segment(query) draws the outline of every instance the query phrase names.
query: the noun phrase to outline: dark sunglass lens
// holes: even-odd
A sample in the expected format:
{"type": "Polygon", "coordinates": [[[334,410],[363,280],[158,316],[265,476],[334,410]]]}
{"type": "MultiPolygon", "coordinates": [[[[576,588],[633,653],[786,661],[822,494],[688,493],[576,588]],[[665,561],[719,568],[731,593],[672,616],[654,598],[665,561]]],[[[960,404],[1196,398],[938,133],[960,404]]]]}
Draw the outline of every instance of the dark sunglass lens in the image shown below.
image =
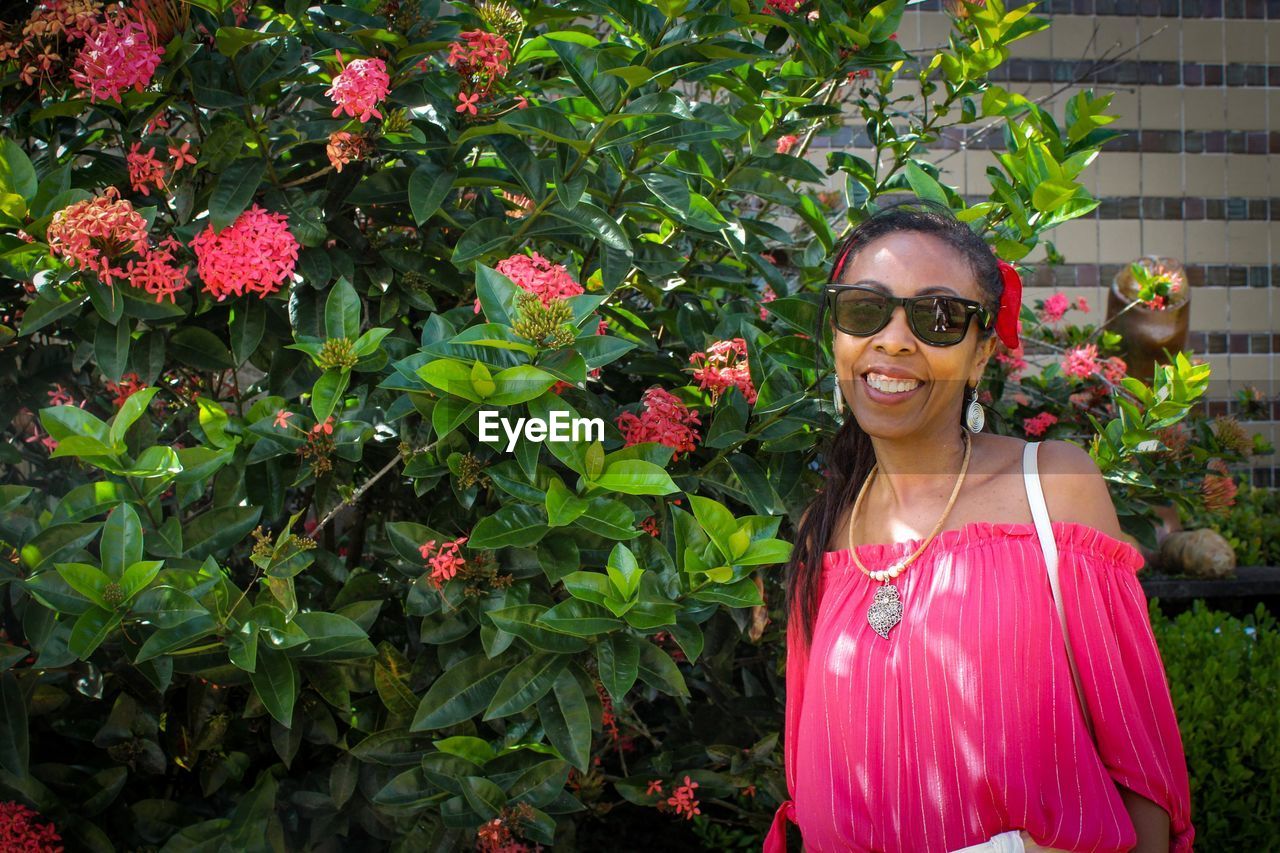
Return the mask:
{"type": "Polygon", "coordinates": [[[924,340],[937,343],[953,343],[962,339],[965,333],[967,316],[966,306],[959,301],[944,297],[917,301],[914,311],[914,317],[916,328],[924,340]]]}
{"type": "Polygon", "coordinates": [[[885,299],[880,295],[866,291],[844,290],[837,293],[836,306],[835,310],[837,326],[854,334],[870,334],[881,324],[885,309],[885,299]]]}

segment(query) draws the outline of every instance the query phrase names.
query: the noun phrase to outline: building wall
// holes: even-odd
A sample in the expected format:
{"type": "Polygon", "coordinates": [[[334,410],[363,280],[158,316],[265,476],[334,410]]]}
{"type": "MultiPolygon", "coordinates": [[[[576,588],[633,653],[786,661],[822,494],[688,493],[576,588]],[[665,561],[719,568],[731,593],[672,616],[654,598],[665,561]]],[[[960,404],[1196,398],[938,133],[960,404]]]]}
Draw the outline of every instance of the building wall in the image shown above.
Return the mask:
{"type": "MultiPolygon", "coordinates": [[[[1043,0],[1032,12],[1051,21],[1048,29],[1014,43],[1009,62],[991,78],[1000,85],[1038,101],[1062,123],[1067,98],[1083,88],[1115,95],[1107,112],[1121,117],[1107,127],[1129,132],[1108,144],[1085,173],[1085,185],[1102,204],[1092,214],[1045,232],[1066,263],[1050,268],[1042,244],[1023,262],[1034,267],[1023,294],[1026,304],[1058,291],[1085,298],[1091,313],[1069,312],[1066,322],[1102,322],[1109,283],[1116,271],[1144,254],[1167,255],[1184,261],[1193,290],[1188,351],[1213,366],[1206,411],[1237,414],[1236,393],[1248,384],[1271,399],[1266,421],[1241,420],[1247,432],[1260,432],[1280,446],[1276,372],[1280,333],[1275,294],[1280,285],[1280,159],[1270,155],[1280,152],[1280,0],[1043,0]]],[[[974,127],[948,135],[927,157],[942,168],[943,180],[977,202],[990,193],[985,170],[1003,144],[1003,127],[999,125],[981,138],[974,127]]],[[[928,57],[946,43],[951,21],[938,0],[909,5],[897,38],[905,50],[928,57]]],[[[872,152],[856,120],[836,134],[816,138],[807,156],[822,167],[832,147],[864,155],[872,152]]],[[[1252,478],[1256,485],[1278,486],[1276,454],[1252,460],[1252,478]]],[[[904,92],[919,88],[908,81],[899,81],[904,92]]],[[[838,173],[829,188],[844,185],[838,173]]]]}

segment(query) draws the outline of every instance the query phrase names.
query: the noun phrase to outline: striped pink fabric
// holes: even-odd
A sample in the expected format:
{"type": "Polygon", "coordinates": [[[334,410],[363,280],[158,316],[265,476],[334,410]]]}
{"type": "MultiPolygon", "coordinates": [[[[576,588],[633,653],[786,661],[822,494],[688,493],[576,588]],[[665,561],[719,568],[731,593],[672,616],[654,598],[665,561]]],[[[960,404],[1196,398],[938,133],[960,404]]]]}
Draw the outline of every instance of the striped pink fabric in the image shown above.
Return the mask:
{"type": "MultiPolygon", "coordinates": [[[[1079,522],[1052,522],[1059,553],[1060,586],[1081,681],[1101,745],[1095,751],[1079,707],[1034,523],[975,522],[940,533],[921,556],[895,581],[903,600],[903,618],[886,639],[875,633],[865,617],[877,585],[853,564],[847,549],[825,553],[822,598],[811,649],[803,648],[796,618],[788,631],[785,726],[785,776],[792,799],[780,806],[764,846],[766,853],[785,852],[786,821],[798,823],[807,851],[884,851],[888,853],[945,853],[986,840],[999,832],[1025,828],[1039,845],[1084,853],[1120,853],[1136,846],[1136,832],[1116,788],[1117,782],[1161,805],[1171,816],[1171,853],[1191,852],[1190,789],[1183,748],[1163,666],[1149,620],[1146,599],[1136,576],[1144,561],[1136,547],[1079,522]]],[[[919,540],[857,546],[862,564],[877,570],[920,546],[919,540]]]]}

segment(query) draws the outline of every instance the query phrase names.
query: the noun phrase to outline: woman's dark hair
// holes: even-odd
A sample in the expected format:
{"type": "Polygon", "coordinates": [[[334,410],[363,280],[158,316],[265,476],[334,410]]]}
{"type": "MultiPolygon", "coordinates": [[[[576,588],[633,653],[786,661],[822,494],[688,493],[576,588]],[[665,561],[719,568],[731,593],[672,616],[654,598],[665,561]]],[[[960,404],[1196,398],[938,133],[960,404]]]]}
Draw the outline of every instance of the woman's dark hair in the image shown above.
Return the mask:
{"type": "MultiPolygon", "coordinates": [[[[826,463],[824,484],[803,515],[796,532],[796,540],[787,567],[787,609],[790,618],[799,618],[805,645],[810,641],[817,612],[824,553],[840,514],[851,505],[876,460],[871,440],[850,414],[823,452],[826,463]]],[[[860,251],[877,238],[894,232],[911,231],[929,234],[945,242],[966,259],[983,295],[982,301],[995,317],[1003,291],[1003,281],[993,250],[980,235],[954,216],[949,207],[939,202],[913,197],[881,208],[854,228],[837,249],[829,283],[840,283],[846,265],[860,251]]],[[[822,374],[821,359],[827,301],[824,295],[814,335],[818,373],[822,374]]],[[[994,324],[980,333],[980,341],[994,334],[994,324]]],[[[957,424],[963,424],[963,400],[957,415],[957,424]]]]}

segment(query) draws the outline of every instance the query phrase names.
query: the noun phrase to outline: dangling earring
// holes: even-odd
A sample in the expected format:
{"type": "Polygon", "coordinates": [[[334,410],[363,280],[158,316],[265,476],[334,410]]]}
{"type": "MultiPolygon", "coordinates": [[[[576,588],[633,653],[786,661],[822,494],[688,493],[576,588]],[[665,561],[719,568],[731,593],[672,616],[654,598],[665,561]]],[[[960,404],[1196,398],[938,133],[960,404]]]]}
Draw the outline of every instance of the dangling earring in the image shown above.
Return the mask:
{"type": "Polygon", "coordinates": [[[835,416],[838,421],[843,422],[843,414],[844,404],[839,380],[837,376],[834,381],[833,397],[833,401],[835,409],[835,416]]]}
{"type": "Polygon", "coordinates": [[[969,402],[966,411],[966,426],[972,433],[978,433],[982,431],[985,420],[985,416],[983,408],[977,401],[977,387],[969,388],[970,396],[969,402]]]}

